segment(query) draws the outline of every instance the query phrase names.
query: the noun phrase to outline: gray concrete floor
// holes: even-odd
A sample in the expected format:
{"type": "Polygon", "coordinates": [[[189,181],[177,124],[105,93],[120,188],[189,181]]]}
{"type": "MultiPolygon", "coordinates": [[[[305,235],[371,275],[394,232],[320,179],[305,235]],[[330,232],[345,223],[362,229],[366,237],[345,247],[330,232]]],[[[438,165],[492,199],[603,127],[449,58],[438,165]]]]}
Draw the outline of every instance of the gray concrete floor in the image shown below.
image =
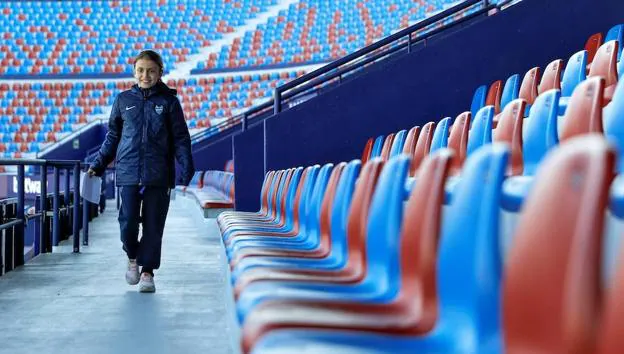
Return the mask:
{"type": "Polygon", "coordinates": [[[0,278],[0,353],[89,353],[231,353],[231,336],[228,330],[228,316],[226,296],[226,277],[221,246],[216,224],[208,222],[203,229],[197,219],[199,211],[179,197],[171,205],[165,229],[162,264],[155,277],[157,290],[155,294],[139,294],[136,286],[127,285],[124,279],[126,260],[120,244],[116,210],[113,203],[109,203],[106,212],[90,224],[90,245],[81,247],[81,254],[71,254],[70,241],[55,249],[56,253],[41,255],[24,266],[0,278]]]}

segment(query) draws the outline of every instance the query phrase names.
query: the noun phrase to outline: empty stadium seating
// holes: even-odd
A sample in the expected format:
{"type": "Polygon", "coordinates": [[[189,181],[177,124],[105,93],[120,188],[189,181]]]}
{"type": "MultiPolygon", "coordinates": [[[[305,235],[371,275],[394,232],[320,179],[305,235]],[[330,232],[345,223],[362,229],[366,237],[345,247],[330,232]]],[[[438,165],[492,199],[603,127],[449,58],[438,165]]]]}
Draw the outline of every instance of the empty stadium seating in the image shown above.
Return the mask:
{"type": "Polygon", "coordinates": [[[191,182],[188,187],[177,187],[178,190],[184,194],[188,194],[193,196],[198,204],[204,211],[205,217],[211,217],[226,209],[232,209],[234,205],[234,177],[233,173],[225,171],[217,171],[212,170],[206,171],[196,172],[191,182]]]}
{"type": "MultiPolygon", "coordinates": [[[[95,82],[35,83],[0,83],[0,156],[13,157],[26,153],[36,153],[50,143],[56,142],[68,134],[77,130],[89,121],[89,116],[107,114],[116,95],[132,85],[133,81],[93,81],[95,82]]],[[[193,129],[209,128],[213,119],[218,121],[250,108],[259,101],[269,99],[272,95],[273,88],[306,72],[300,70],[278,74],[236,75],[214,78],[195,78],[167,81],[168,85],[179,90],[179,97],[182,103],[189,128],[193,129]]],[[[220,131],[216,127],[214,133],[220,131]]]]}
{"type": "Polygon", "coordinates": [[[220,53],[211,54],[209,58],[197,66],[196,73],[216,68],[254,66],[266,66],[280,64],[315,63],[333,60],[359,49],[425,18],[428,14],[442,10],[446,6],[457,2],[453,0],[419,1],[397,0],[387,0],[371,2],[350,1],[328,2],[317,0],[303,0],[290,5],[288,10],[283,10],[275,17],[270,18],[266,24],[259,25],[255,30],[246,32],[242,38],[238,38],[230,45],[223,47],[220,53]]]}
{"type": "MultiPolygon", "coordinates": [[[[261,210],[255,214],[227,213],[217,217],[229,262],[243,353],[288,353],[303,347],[312,352],[375,353],[451,352],[455,353],[592,352],[597,344],[604,353],[622,349],[615,333],[606,331],[599,344],[592,328],[603,288],[610,289],[608,310],[619,311],[614,297],[620,286],[608,287],[615,277],[623,227],[621,178],[622,146],[621,120],[624,116],[624,83],[607,72],[595,73],[602,54],[618,48],[610,41],[598,45],[590,66],[582,59],[576,82],[568,83],[562,61],[553,61],[540,83],[538,67],[528,71],[522,84],[518,75],[487,89],[479,88],[470,111],[419,127],[369,139],[358,161],[268,172],[261,194],[261,210]],[[545,248],[538,245],[549,235],[557,235],[545,248]],[[546,308],[563,303],[554,314],[546,308]],[[570,325],[571,332],[557,330],[570,325]],[[566,103],[560,103],[567,89],[566,103]]],[[[604,326],[613,331],[618,317],[610,313],[604,326]]]]}
{"type": "Polygon", "coordinates": [[[65,75],[70,76],[128,76],[132,74],[131,59],[149,43],[162,54],[167,69],[172,69],[175,63],[186,61],[186,57],[198,53],[200,48],[208,46],[247,21],[277,2],[276,0],[198,1],[172,1],[152,0],[139,2],[133,1],[35,1],[3,2],[0,6],[0,25],[3,29],[3,43],[0,47],[0,77],[22,77],[34,75],[38,77],[65,75]]]}

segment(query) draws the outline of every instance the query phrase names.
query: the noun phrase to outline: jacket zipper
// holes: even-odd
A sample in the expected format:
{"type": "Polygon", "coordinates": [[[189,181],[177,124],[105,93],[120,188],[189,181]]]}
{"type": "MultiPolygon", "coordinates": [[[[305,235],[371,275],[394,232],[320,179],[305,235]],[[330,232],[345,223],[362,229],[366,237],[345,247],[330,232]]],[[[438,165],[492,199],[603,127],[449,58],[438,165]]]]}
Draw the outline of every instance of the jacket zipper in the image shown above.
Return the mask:
{"type": "Polygon", "coordinates": [[[141,186],[143,181],[142,176],[144,171],[145,165],[145,158],[144,153],[145,155],[144,147],[146,139],[146,134],[147,118],[146,111],[148,90],[143,90],[143,110],[142,131],[140,149],[140,159],[141,161],[139,165],[139,186],[141,186]]]}

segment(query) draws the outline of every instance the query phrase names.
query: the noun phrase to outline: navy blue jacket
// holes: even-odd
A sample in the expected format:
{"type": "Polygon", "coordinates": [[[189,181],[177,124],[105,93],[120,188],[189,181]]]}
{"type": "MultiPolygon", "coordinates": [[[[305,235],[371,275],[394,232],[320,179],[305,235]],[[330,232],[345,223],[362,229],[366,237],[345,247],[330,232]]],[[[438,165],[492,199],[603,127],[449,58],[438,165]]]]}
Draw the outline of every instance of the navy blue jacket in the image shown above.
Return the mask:
{"type": "Polygon", "coordinates": [[[91,167],[97,175],[102,175],[107,165],[115,159],[117,186],[130,185],[165,186],[172,188],[177,184],[188,185],[194,175],[194,165],[191,150],[190,136],[181,105],[176,95],[177,91],[168,87],[161,82],[149,89],[142,89],[135,85],[130,89],[119,94],[114,101],[108,126],[108,133],[91,167]],[[177,182],[175,175],[175,158],[181,166],[181,172],[177,182]]]}

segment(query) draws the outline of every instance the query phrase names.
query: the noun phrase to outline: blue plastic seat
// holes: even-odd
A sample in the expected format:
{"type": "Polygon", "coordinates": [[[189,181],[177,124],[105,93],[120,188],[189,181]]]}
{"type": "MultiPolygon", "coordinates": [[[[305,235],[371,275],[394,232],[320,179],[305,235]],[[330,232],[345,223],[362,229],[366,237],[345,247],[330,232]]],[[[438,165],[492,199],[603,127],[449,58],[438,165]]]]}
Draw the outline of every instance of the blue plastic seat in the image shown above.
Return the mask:
{"type": "Polygon", "coordinates": [[[369,266],[365,278],[360,282],[353,284],[311,284],[300,282],[290,282],[286,283],[266,281],[253,283],[246,287],[240,295],[237,304],[237,310],[240,322],[243,323],[248,313],[261,303],[273,299],[304,299],[308,298],[333,300],[342,299],[346,296],[354,300],[375,303],[382,302],[392,297],[397,290],[398,249],[396,245],[399,236],[402,217],[403,197],[403,184],[409,168],[410,158],[405,155],[400,155],[388,161],[382,172],[377,185],[370,210],[367,234],[376,236],[367,238],[366,245],[366,262],[369,266]]]}
{"type": "Polygon", "coordinates": [[[227,240],[234,232],[265,231],[286,231],[292,222],[292,205],[298,182],[303,168],[296,169],[287,171],[279,183],[278,192],[275,201],[270,200],[276,204],[276,218],[272,220],[261,220],[258,222],[241,222],[225,223],[222,227],[222,237],[227,240]],[[282,205],[282,199],[286,198],[286,205],[282,205]],[[290,209],[285,207],[290,206],[290,209]]]}
{"type": "Polygon", "coordinates": [[[494,115],[495,110],[494,106],[485,106],[478,111],[472,122],[467,143],[467,156],[469,156],[481,146],[492,143],[492,131],[494,115]]]}
{"type": "Polygon", "coordinates": [[[546,154],[553,148],[559,144],[559,139],[557,130],[558,120],[558,103],[561,94],[559,90],[550,90],[537,97],[530,111],[529,116],[523,123],[523,175],[510,177],[505,182],[503,186],[503,193],[502,206],[506,211],[518,212],[521,208],[522,204],[532,185],[534,176],[538,167],[546,154]]]}
{"type": "Polygon", "coordinates": [[[385,136],[381,135],[375,139],[371,153],[371,158],[380,157],[381,155],[383,145],[385,136]]]}
{"type": "Polygon", "coordinates": [[[508,78],[504,86],[503,91],[501,97],[501,112],[505,108],[507,104],[518,98],[519,94],[520,84],[520,79],[519,74],[514,74],[508,78]]]}
{"type": "MultiPolygon", "coordinates": [[[[299,347],[315,353],[421,353],[499,353],[501,348],[500,301],[502,263],[498,242],[498,231],[500,192],[509,156],[509,149],[501,144],[493,144],[482,147],[467,159],[462,178],[457,188],[457,195],[448,212],[444,213],[437,265],[437,278],[439,305],[439,319],[434,329],[423,337],[393,336],[360,332],[324,331],[304,328],[272,331],[257,343],[252,352],[258,354],[295,352],[299,347]]],[[[350,298],[359,301],[368,301],[353,296],[349,294],[350,298]]],[[[373,215],[383,212],[372,209],[373,215]]],[[[389,275],[379,274],[381,280],[389,275]]],[[[395,210],[384,210],[387,215],[395,210]]],[[[392,272],[397,269],[383,269],[392,272]]]]}
{"type": "MultiPolygon", "coordinates": [[[[325,257],[306,258],[287,256],[268,255],[247,257],[238,262],[232,270],[232,280],[234,284],[241,275],[250,270],[261,267],[266,268],[283,268],[317,270],[321,269],[328,270],[336,270],[344,267],[346,263],[347,243],[347,235],[346,230],[347,218],[356,181],[358,177],[361,165],[360,160],[354,160],[347,164],[342,173],[336,189],[335,199],[332,204],[330,216],[330,237],[331,241],[329,254],[325,257]]],[[[318,224],[319,220],[311,220],[311,218],[307,220],[318,224]]],[[[277,244],[270,247],[278,247],[281,246],[277,244]]]]}
{"type": "Polygon", "coordinates": [[[585,80],[587,76],[586,72],[587,64],[587,51],[583,50],[574,54],[568,61],[563,74],[561,85],[561,97],[559,101],[559,115],[565,114],[568,102],[578,84],[585,80]]]}
{"type": "Polygon", "coordinates": [[[618,58],[621,58],[622,54],[622,50],[624,46],[624,24],[620,24],[612,27],[607,33],[605,37],[604,43],[606,43],[612,40],[617,40],[619,44],[618,49],[618,58]]]}
{"type": "Polygon", "coordinates": [[[390,152],[390,158],[392,158],[402,153],[403,147],[405,143],[407,132],[406,130],[402,130],[397,133],[396,134],[393,141],[390,152]]]}
{"type": "Polygon", "coordinates": [[[451,117],[446,117],[438,122],[434,131],[432,140],[430,148],[430,154],[440,149],[447,147],[449,134],[449,128],[451,117]]]}
{"type": "Polygon", "coordinates": [[[323,199],[331,173],[334,168],[333,164],[325,164],[319,171],[312,188],[308,192],[306,199],[302,202],[306,207],[305,214],[300,215],[300,225],[305,222],[305,229],[301,229],[297,236],[286,238],[277,236],[271,237],[253,238],[253,230],[250,231],[251,237],[235,239],[226,249],[227,256],[231,259],[239,252],[244,249],[264,247],[264,248],[303,249],[312,249],[318,246],[320,238],[320,226],[319,222],[323,199]]]}

